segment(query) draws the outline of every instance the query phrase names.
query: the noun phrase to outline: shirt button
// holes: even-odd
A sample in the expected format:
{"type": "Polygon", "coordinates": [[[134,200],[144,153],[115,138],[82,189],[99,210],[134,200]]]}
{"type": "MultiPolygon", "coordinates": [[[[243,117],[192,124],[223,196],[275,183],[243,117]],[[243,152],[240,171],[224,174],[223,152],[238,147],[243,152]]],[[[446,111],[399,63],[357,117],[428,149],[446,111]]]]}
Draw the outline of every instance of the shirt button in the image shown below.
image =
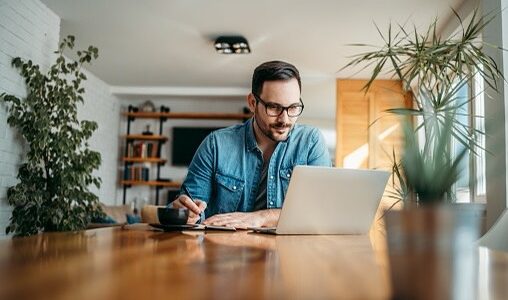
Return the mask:
{"type": "Polygon", "coordinates": [[[287,177],[289,178],[291,176],[290,173],[287,173],[287,177]]]}
{"type": "Polygon", "coordinates": [[[235,186],[233,186],[233,190],[236,190],[238,188],[235,186]]]}
{"type": "Polygon", "coordinates": [[[273,201],[270,201],[269,204],[272,205],[273,205],[273,201]]]}
{"type": "Polygon", "coordinates": [[[270,179],[274,179],[274,178],[273,174],[271,177],[270,175],[270,179]]]}

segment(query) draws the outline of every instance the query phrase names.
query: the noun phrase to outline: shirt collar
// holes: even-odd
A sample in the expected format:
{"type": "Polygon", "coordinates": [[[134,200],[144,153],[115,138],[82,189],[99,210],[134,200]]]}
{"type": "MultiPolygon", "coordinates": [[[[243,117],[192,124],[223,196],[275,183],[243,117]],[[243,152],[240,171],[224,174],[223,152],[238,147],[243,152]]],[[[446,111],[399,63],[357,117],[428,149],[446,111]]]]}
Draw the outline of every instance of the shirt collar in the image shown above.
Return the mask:
{"type": "Polygon", "coordinates": [[[257,142],[255,138],[253,124],[254,115],[246,122],[246,128],[245,126],[246,134],[245,133],[246,144],[247,150],[252,151],[256,149],[257,147],[257,142]]]}

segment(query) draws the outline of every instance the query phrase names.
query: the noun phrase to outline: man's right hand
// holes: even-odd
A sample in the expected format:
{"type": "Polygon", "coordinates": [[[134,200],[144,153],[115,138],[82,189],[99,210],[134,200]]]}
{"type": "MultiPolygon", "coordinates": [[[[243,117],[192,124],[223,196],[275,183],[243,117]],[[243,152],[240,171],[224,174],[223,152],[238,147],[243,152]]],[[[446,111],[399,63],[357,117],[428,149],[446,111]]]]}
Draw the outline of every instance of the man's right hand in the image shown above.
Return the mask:
{"type": "Polygon", "coordinates": [[[197,199],[193,200],[186,195],[182,194],[175,200],[171,203],[173,208],[185,208],[189,209],[189,215],[187,223],[190,224],[195,224],[200,218],[200,214],[205,210],[207,206],[206,202],[197,199]]]}

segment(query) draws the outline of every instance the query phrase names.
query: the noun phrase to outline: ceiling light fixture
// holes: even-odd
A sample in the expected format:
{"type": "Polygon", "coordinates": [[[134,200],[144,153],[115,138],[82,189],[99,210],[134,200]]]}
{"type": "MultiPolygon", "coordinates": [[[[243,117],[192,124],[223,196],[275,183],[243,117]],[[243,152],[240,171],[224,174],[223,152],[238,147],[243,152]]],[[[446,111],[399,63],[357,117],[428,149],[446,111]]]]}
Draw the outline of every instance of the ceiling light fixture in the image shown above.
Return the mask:
{"type": "Polygon", "coordinates": [[[215,48],[218,53],[225,54],[247,54],[251,52],[248,42],[244,37],[240,36],[219,36],[215,41],[215,48]]]}

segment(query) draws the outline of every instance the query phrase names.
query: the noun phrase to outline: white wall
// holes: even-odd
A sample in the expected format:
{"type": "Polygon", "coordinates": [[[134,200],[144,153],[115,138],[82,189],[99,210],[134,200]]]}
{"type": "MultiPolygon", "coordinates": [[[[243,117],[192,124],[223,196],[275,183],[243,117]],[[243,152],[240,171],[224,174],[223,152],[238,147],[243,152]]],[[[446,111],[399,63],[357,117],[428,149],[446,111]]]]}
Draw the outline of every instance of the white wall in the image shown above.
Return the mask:
{"type": "MultiPolygon", "coordinates": [[[[101,189],[97,190],[94,186],[90,190],[97,195],[102,203],[112,205],[121,203],[115,201],[118,182],[119,182],[117,169],[118,163],[120,108],[120,103],[117,97],[111,94],[109,85],[108,85],[90,72],[86,72],[87,79],[84,85],[85,90],[84,105],[78,109],[78,118],[81,120],[85,119],[97,122],[98,128],[89,141],[90,147],[101,154],[102,162],[100,167],[94,174],[102,179],[101,189]]],[[[99,59],[93,63],[100,63],[100,48],[99,51],[99,59]]]]}
{"type": "MultiPolygon", "coordinates": [[[[485,102],[486,149],[490,150],[492,154],[486,156],[486,186],[487,208],[487,228],[491,227],[504,210],[507,208],[507,192],[508,180],[506,164],[508,157],[506,143],[508,139],[508,132],[506,118],[508,112],[508,108],[506,103],[507,89],[506,83],[498,80],[499,93],[494,92],[486,85],[486,94],[489,95],[485,102]]],[[[486,26],[483,32],[483,41],[492,45],[502,46],[506,49],[508,45],[507,31],[508,15],[505,8],[508,6],[508,0],[483,0],[483,12],[496,12],[497,16],[486,26]]],[[[508,78],[508,73],[507,64],[508,56],[506,51],[502,52],[497,49],[489,47],[485,47],[485,51],[488,55],[492,56],[503,73],[506,78],[508,78]]]]}
{"type": "MultiPolygon", "coordinates": [[[[502,46],[504,49],[508,49],[508,0],[501,0],[502,14],[502,46]]],[[[503,98],[505,113],[505,117],[508,116],[508,82],[504,80],[504,100],[503,98]]],[[[504,76],[507,81],[508,79],[508,52],[504,50],[503,55],[503,66],[504,76]]],[[[505,122],[505,142],[508,141],[508,122],[505,122]]],[[[504,209],[508,209],[508,197],[505,197],[504,209]]],[[[505,162],[508,162],[508,151],[506,151],[505,162]]],[[[506,185],[508,188],[508,174],[506,177],[506,185]]]]}
{"type": "Polygon", "coordinates": [[[334,161],[336,142],[336,78],[329,78],[313,79],[304,77],[302,80],[302,96],[305,106],[305,110],[299,121],[300,123],[314,126],[320,129],[325,138],[332,161],[334,161]]]}
{"type": "MultiPolygon", "coordinates": [[[[0,91],[22,97],[26,95],[25,85],[17,70],[11,67],[12,58],[18,56],[32,60],[44,69],[53,63],[55,57],[53,51],[58,47],[60,26],[60,18],[38,0],[0,0],[0,91]]],[[[103,164],[97,173],[103,180],[103,187],[97,193],[102,201],[109,203],[113,203],[116,196],[116,168],[117,162],[119,109],[118,102],[109,92],[109,86],[88,72],[88,80],[85,85],[86,93],[84,107],[79,108],[79,116],[99,122],[99,129],[90,142],[91,148],[100,151],[103,158],[103,164]]],[[[5,228],[9,221],[11,210],[7,203],[6,196],[7,188],[16,184],[17,169],[23,157],[24,147],[22,139],[17,135],[16,131],[9,127],[6,121],[7,117],[5,104],[0,103],[0,235],[5,234],[5,228]]]]}

